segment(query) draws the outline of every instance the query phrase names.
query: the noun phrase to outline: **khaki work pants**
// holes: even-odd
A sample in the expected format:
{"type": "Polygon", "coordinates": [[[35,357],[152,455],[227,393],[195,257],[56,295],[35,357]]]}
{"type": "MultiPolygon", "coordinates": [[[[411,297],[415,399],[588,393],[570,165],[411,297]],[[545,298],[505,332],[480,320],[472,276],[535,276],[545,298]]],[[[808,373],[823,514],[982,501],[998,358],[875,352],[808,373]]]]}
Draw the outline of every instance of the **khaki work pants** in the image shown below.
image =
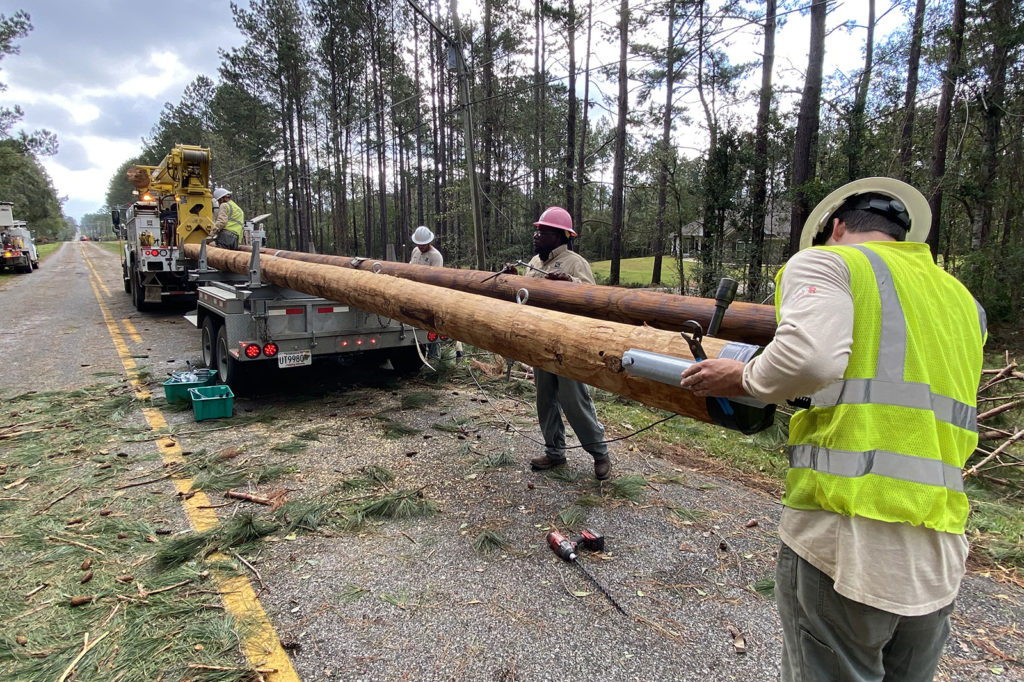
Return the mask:
{"type": "Polygon", "coordinates": [[[932,682],[950,627],[951,604],[933,613],[915,617],[899,616],[846,598],[836,592],[832,579],[802,558],[781,542],[777,566],[776,599],[783,628],[782,682],[932,682]]]}

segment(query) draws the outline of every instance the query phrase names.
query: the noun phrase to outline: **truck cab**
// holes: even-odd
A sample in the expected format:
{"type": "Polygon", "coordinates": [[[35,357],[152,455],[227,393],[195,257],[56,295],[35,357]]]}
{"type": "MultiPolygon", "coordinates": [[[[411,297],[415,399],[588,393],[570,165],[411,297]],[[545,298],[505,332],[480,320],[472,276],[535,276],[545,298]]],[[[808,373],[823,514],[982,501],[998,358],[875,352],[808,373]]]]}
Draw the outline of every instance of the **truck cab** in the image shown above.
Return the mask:
{"type": "Polygon", "coordinates": [[[23,273],[29,273],[38,268],[38,255],[33,236],[25,221],[14,220],[12,210],[13,202],[0,202],[0,270],[10,270],[23,273]]]}

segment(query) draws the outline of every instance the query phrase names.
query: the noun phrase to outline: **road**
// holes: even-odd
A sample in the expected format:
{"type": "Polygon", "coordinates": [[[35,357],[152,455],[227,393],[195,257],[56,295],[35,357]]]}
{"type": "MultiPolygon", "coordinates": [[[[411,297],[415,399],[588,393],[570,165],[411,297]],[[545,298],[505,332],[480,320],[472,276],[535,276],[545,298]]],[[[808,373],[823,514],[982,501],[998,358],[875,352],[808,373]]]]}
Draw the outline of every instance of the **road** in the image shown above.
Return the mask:
{"type": "Polygon", "coordinates": [[[183,317],[184,310],[180,307],[155,313],[139,314],[131,304],[130,296],[124,293],[118,256],[94,242],[67,242],[47,258],[33,274],[7,278],[0,300],[0,314],[6,322],[0,337],[0,356],[6,359],[3,372],[3,391],[8,394],[32,390],[54,390],[80,387],[95,382],[97,377],[120,375],[124,372],[116,347],[112,343],[110,324],[118,331],[136,365],[156,377],[184,367],[186,360],[196,362],[200,359],[198,333],[183,317]]]}
{"type": "MultiPolygon", "coordinates": [[[[134,441],[133,447],[158,451],[167,466],[178,459],[208,462],[194,472],[196,485],[220,466],[208,453],[221,454],[233,470],[222,488],[208,484],[193,498],[177,495],[191,486],[163,475],[130,488],[136,506],[171,500],[178,513],[158,512],[178,535],[249,513],[283,522],[265,507],[221,496],[228,487],[259,496],[279,494],[291,502],[323,510],[323,518],[284,528],[245,551],[245,589],[260,596],[241,606],[257,612],[256,625],[294,675],[268,675],[270,681],[302,680],[748,680],[777,678],[781,646],[775,605],[752,588],[773,573],[780,505],[775,495],[708,472],[698,453],[655,436],[614,445],[614,481],[598,485],[590,475],[588,459],[572,452],[565,478],[530,473],[525,462],[538,453],[531,402],[490,383],[484,396],[465,378],[432,382],[428,376],[400,384],[367,368],[356,379],[333,378],[318,369],[269,387],[261,397],[235,400],[234,419],[194,424],[190,413],[164,407],[159,386],[165,375],[199,359],[199,333],[176,310],[139,314],[123,291],[117,256],[92,242],[62,245],[35,273],[5,281],[0,310],[8,322],[0,339],[4,368],[0,398],[34,390],[65,390],[132,377],[132,386],[153,393],[128,419],[155,430],[167,423],[174,438],[134,441]],[[609,551],[581,559],[630,615],[619,615],[576,568],[555,558],[543,541],[547,530],[588,527],[604,532],[609,551]],[[368,518],[352,527],[351,506],[371,497],[405,490],[436,507],[436,516],[368,518]],[[643,475],[633,500],[623,496],[615,484],[643,475]],[[473,546],[488,531],[503,541],[491,552],[473,546]],[[368,472],[390,472],[377,491],[366,485],[368,472]],[[523,429],[519,434],[505,427],[495,409],[523,429]],[[279,479],[264,477],[275,466],[279,479]]],[[[1024,592],[1011,574],[974,569],[965,581],[938,681],[1021,679],[1024,641],[1017,625],[1024,619],[1024,592]]],[[[71,499],[53,508],[67,518],[74,514],[71,499]]],[[[24,475],[12,468],[2,482],[24,475]]]]}

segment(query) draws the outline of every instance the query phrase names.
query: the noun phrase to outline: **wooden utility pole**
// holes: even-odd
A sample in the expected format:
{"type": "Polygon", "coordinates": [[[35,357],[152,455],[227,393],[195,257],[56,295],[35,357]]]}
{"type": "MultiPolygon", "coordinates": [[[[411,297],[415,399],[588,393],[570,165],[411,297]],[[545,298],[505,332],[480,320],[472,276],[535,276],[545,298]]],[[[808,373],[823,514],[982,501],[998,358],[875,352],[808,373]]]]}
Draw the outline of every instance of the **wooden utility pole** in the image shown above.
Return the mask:
{"type": "MultiPolygon", "coordinates": [[[[273,249],[262,249],[265,255],[352,269],[373,270],[387,275],[507,301],[517,301],[517,294],[528,305],[599,319],[672,331],[685,330],[687,321],[695,320],[706,330],[716,309],[714,299],[683,296],[647,290],[563,282],[505,274],[498,275],[481,271],[428,267],[396,262],[385,262],[341,256],[321,255],[273,249]]],[[[725,313],[716,336],[720,339],[738,341],[763,346],[772,340],[776,329],[774,306],[734,301],[725,313]]]]}
{"type": "MultiPolygon", "coordinates": [[[[713,422],[709,402],[680,387],[632,376],[623,369],[623,353],[633,348],[692,361],[693,356],[685,339],[677,333],[599,320],[507,302],[374,273],[269,256],[260,259],[261,278],[273,284],[363,309],[422,329],[435,332],[557,374],[654,406],[706,422],[713,422]]],[[[211,268],[243,274],[249,273],[250,253],[209,247],[206,256],[211,268]]],[[[704,349],[711,358],[719,356],[727,342],[711,338],[704,341],[704,349]]],[[[185,246],[187,257],[198,258],[200,247],[194,244],[185,246]]]]}

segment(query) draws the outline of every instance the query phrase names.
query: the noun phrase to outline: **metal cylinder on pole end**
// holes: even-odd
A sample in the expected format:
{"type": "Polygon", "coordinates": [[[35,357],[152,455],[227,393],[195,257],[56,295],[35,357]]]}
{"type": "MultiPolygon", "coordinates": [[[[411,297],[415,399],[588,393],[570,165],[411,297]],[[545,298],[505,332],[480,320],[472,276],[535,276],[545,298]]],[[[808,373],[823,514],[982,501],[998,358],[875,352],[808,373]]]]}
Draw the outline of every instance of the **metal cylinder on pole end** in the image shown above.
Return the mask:
{"type": "MultiPolygon", "coordinates": [[[[774,421],[776,406],[750,397],[731,397],[727,398],[707,398],[707,408],[713,423],[749,435],[768,428],[774,421]]],[[[679,386],[682,372],[694,364],[693,360],[633,348],[626,351],[622,357],[622,366],[626,373],[673,386],[679,386]]],[[[745,362],[762,350],[759,346],[734,342],[725,345],[718,357],[734,359],[745,362]]]]}
{"type": "Polygon", "coordinates": [[[728,308],[735,299],[738,287],[738,282],[730,278],[722,278],[715,295],[715,310],[706,332],[706,336],[717,336],[721,323],[728,308]]]}

